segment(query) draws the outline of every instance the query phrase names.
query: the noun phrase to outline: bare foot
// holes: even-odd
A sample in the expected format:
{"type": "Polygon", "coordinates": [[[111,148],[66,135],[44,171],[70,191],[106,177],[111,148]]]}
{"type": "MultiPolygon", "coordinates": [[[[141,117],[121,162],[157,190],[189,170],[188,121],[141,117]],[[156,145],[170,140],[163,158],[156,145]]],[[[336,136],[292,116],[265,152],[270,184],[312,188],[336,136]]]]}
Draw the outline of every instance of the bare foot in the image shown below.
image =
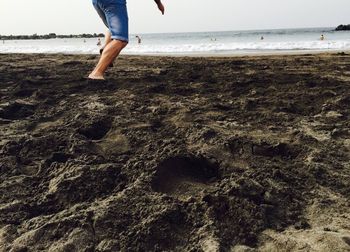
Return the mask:
{"type": "Polygon", "coordinates": [[[97,80],[105,80],[103,76],[91,74],[87,77],[90,79],[97,80]]]}

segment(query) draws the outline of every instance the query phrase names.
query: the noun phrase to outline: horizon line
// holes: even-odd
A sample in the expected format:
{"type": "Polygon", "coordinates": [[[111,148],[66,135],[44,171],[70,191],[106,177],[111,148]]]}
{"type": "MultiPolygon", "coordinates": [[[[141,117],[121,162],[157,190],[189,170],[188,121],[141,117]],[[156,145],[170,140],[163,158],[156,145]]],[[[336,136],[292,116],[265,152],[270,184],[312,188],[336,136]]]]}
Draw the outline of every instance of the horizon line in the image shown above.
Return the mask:
{"type": "MultiPolygon", "coordinates": [[[[136,33],[138,32],[133,32],[129,33],[132,35],[137,34],[176,34],[197,33],[211,33],[226,32],[230,32],[261,31],[282,30],[304,29],[334,29],[338,26],[330,26],[328,27],[297,27],[277,28],[255,29],[248,29],[226,30],[218,30],[212,31],[214,30],[202,31],[188,31],[182,32],[178,31],[176,32],[142,32],[136,33]]],[[[59,34],[54,32],[50,32],[48,33],[44,33],[22,34],[11,34],[7,35],[3,34],[0,34],[0,36],[35,36],[33,35],[43,36],[51,34],[56,34],[56,36],[71,36],[69,35],[77,36],[86,34],[89,35],[100,34],[104,32],[79,33],[65,34],[59,34]]]]}

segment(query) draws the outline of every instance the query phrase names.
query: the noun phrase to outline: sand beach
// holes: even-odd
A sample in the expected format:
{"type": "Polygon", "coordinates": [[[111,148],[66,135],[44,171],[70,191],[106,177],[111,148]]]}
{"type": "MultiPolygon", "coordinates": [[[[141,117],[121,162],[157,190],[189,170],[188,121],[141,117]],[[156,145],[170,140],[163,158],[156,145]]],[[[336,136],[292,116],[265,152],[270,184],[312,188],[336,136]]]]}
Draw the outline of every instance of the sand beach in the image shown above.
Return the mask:
{"type": "Polygon", "coordinates": [[[113,68],[108,70],[106,84],[87,83],[84,78],[96,63],[98,55],[28,54],[0,54],[0,251],[241,251],[350,251],[350,54],[345,53],[325,54],[281,55],[242,57],[175,57],[121,56],[113,68]]]}

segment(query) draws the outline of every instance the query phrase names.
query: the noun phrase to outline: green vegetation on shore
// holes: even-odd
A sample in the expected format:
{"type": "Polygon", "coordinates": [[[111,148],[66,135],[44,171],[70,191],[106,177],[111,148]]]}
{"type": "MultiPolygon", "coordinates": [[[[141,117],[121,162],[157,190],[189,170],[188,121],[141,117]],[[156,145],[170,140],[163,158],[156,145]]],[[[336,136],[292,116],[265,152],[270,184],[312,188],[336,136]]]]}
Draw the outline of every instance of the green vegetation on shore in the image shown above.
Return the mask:
{"type": "Polygon", "coordinates": [[[95,34],[97,33],[92,34],[88,34],[70,35],[57,35],[54,33],[49,33],[51,34],[41,35],[36,34],[30,35],[10,35],[6,36],[4,35],[0,35],[0,40],[17,40],[42,39],[46,39],[65,38],[91,38],[104,37],[104,35],[103,33],[95,34]]]}
{"type": "Polygon", "coordinates": [[[340,25],[334,30],[339,31],[343,31],[350,30],[350,24],[346,25],[341,25],[343,24],[340,25]]]}

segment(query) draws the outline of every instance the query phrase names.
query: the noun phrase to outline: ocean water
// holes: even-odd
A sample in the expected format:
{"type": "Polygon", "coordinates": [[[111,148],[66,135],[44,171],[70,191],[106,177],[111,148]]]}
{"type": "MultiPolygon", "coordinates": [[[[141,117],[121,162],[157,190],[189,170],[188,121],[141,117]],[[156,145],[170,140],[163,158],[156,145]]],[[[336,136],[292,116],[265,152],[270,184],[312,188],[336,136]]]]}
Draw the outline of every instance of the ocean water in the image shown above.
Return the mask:
{"type": "MultiPolygon", "coordinates": [[[[190,33],[145,34],[139,34],[142,39],[142,43],[138,44],[134,34],[130,36],[130,42],[122,54],[139,54],[143,55],[156,54],[170,55],[213,54],[248,54],[281,52],[316,51],[327,51],[350,50],[350,31],[341,31],[335,32],[333,28],[314,28],[310,29],[289,29],[267,30],[241,31],[210,32],[190,33]],[[325,40],[320,40],[321,33],[325,36],[325,40]]],[[[98,53],[97,38],[89,39],[78,39],[73,39],[28,40],[4,41],[0,41],[0,53],[55,53],[78,54],[94,54],[98,53]]]]}

